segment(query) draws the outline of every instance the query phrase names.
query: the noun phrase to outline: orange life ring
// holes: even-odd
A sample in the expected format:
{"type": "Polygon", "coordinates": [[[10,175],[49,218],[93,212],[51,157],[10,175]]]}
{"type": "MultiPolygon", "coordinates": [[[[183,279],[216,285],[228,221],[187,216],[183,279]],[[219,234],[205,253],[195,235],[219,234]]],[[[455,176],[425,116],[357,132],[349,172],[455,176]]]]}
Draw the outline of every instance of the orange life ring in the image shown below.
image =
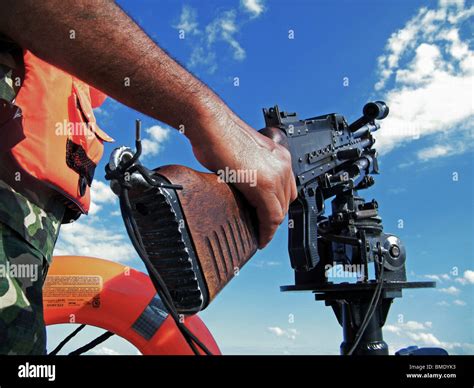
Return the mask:
{"type": "MultiPolygon", "coordinates": [[[[141,272],[118,263],[96,258],[77,256],[56,256],[46,278],[43,295],[45,323],[49,325],[69,323],[76,323],[96,326],[110,331],[132,343],[143,355],[188,355],[193,353],[170,316],[166,312],[148,276],[141,272]]],[[[203,322],[197,315],[184,318],[184,323],[203,343],[213,354],[218,355],[220,351],[213,337],[203,322]]]]}

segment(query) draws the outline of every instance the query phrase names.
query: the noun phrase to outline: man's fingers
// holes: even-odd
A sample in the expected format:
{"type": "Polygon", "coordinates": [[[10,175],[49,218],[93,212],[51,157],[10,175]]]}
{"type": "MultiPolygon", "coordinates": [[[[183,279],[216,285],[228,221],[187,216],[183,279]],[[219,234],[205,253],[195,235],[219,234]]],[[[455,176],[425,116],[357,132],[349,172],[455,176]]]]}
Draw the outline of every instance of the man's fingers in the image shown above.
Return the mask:
{"type": "Polygon", "coordinates": [[[281,223],[284,218],[284,214],[278,199],[274,193],[265,203],[257,207],[257,215],[259,223],[259,249],[263,248],[270,242],[274,235],[278,227],[281,223]]]}
{"type": "Polygon", "coordinates": [[[285,182],[286,194],[286,209],[285,214],[288,212],[289,206],[297,197],[297,190],[295,180],[292,173],[291,172],[290,178],[285,182]]]}
{"type": "Polygon", "coordinates": [[[289,206],[297,197],[297,190],[295,181],[292,172],[288,173],[280,177],[279,186],[277,184],[277,190],[269,193],[267,192],[265,200],[261,202],[257,201],[256,205],[259,224],[259,249],[263,248],[270,242],[279,226],[283,221],[285,216],[288,212],[289,206]]]}
{"type": "Polygon", "coordinates": [[[291,188],[290,203],[297,199],[298,195],[296,183],[292,175],[291,184],[291,188]]]}

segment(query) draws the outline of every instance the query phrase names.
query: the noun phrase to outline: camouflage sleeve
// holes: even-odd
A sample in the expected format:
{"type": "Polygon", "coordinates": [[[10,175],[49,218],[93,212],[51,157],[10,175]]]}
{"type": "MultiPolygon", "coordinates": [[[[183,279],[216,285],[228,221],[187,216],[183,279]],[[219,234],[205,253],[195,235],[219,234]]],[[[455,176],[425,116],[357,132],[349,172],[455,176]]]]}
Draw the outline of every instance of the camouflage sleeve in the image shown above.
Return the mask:
{"type": "Polygon", "coordinates": [[[41,253],[35,249],[18,234],[7,226],[0,222],[0,355],[41,355],[46,353],[46,333],[43,315],[42,290],[44,270],[47,266],[41,253]]]}
{"type": "Polygon", "coordinates": [[[15,97],[16,93],[13,86],[12,75],[12,69],[5,65],[0,62],[0,98],[4,99],[11,102],[15,97]]]}
{"type": "Polygon", "coordinates": [[[0,180],[0,221],[9,227],[21,236],[24,240],[41,253],[48,262],[51,262],[52,255],[59,232],[60,226],[65,209],[64,205],[58,202],[53,204],[53,199],[44,198],[45,204],[41,206],[28,200],[26,196],[17,192],[6,183],[0,180]]]}
{"type": "Polygon", "coordinates": [[[43,315],[42,292],[44,277],[51,259],[64,211],[64,205],[51,205],[52,199],[43,198],[46,206],[41,206],[28,200],[24,195],[17,192],[4,182],[0,180],[0,354],[37,355],[46,353],[46,332],[43,315]]]}
{"type": "Polygon", "coordinates": [[[19,85],[15,86],[13,80],[14,69],[20,69],[20,61],[19,57],[21,54],[21,49],[7,38],[0,34],[0,98],[12,102],[16,96],[19,85]]]}

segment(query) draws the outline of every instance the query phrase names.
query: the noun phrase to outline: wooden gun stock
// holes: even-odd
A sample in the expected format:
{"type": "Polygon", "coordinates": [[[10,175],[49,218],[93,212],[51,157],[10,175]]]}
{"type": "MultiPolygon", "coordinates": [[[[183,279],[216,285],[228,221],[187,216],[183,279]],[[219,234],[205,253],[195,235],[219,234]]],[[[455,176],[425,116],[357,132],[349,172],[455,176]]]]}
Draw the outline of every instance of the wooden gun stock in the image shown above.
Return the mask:
{"type": "Polygon", "coordinates": [[[182,190],[148,188],[137,186],[132,189],[129,194],[132,211],[149,258],[166,283],[178,312],[185,314],[193,314],[205,308],[255,253],[258,245],[256,222],[253,210],[238,191],[218,178],[216,174],[199,172],[183,166],[169,165],[155,170],[155,177],[164,182],[183,186],[182,190]]]}
{"type": "Polygon", "coordinates": [[[182,185],[184,189],[177,192],[184,215],[185,221],[191,235],[194,247],[208,290],[210,302],[234,276],[237,271],[257,252],[258,239],[253,210],[238,191],[218,178],[217,174],[207,173],[202,173],[186,167],[173,165],[160,168],[157,172],[171,183],[182,185]]]}
{"type": "MultiPolygon", "coordinates": [[[[167,285],[179,313],[188,314],[195,313],[205,308],[255,253],[258,245],[257,223],[254,210],[237,190],[220,179],[216,174],[199,172],[183,166],[171,165],[159,168],[154,171],[156,178],[164,182],[183,186],[181,190],[135,186],[129,194],[132,211],[149,258],[167,285]]],[[[276,127],[263,134],[280,142],[286,139],[276,127]]]]}

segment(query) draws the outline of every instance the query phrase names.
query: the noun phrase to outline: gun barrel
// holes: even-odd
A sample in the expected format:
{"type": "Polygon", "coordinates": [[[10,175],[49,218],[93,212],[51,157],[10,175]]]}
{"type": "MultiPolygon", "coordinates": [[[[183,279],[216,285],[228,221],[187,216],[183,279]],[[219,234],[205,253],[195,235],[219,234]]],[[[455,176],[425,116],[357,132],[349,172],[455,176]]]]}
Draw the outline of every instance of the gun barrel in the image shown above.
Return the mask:
{"type": "Polygon", "coordinates": [[[361,127],[356,131],[353,133],[353,137],[355,138],[359,138],[369,131],[369,132],[373,132],[377,131],[380,127],[380,124],[376,123],[368,123],[361,127]]]}
{"type": "Polygon", "coordinates": [[[368,118],[372,120],[381,120],[385,118],[389,113],[389,109],[385,102],[381,101],[377,101],[375,102],[370,102],[365,105],[363,109],[363,115],[368,118]]]}

